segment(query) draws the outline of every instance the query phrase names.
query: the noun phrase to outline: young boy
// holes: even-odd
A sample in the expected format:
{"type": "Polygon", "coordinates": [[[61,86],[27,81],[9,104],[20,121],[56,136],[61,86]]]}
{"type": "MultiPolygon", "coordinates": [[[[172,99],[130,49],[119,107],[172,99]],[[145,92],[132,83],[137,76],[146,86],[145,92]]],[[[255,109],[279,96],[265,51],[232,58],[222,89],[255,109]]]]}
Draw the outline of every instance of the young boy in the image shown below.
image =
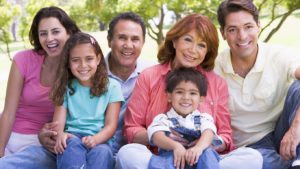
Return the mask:
{"type": "Polygon", "coordinates": [[[154,155],[152,156],[149,164],[149,168],[172,168],[181,166],[181,168],[185,166],[191,167],[191,166],[203,169],[219,169],[219,156],[214,150],[208,147],[212,144],[216,146],[222,144],[222,139],[216,135],[216,127],[213,119],[211,115],[207,113],[199,112],[197,109],[206,95],[207,87],[207,83],[205,77],[198,71],[192,68],[179,68],[170,73],[166,79],[166,89],[168,100],[171,104],[172,108],[165,114],[158,114],[154,119],[152,123],[148,128],[148,135],[150,143],[160,147],[159,156],[154,155]],[[168,135],[172,132],[176,132],[182,136],[186,140],[186,144],[183,144],[171,139],[168,135]]]}

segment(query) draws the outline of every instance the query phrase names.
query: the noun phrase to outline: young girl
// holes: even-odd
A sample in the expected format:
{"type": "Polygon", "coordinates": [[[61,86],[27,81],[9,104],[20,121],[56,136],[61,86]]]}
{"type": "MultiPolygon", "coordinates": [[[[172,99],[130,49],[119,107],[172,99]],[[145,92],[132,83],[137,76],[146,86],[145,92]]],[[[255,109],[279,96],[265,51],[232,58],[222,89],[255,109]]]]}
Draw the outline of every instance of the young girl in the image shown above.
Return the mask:
{"type": "Polygon", "coordinates": [[[166,169],[178,167],[184,168],[211,169],[218,169],[219,167],[218,160],[219,162],[219,156],[212,148],[208,148],[211,144],[218,146],[223,143],[222,139],[216,135],[216,127],[213,119],[211,115],[207,113],[199,112],[197,109],[199,105],[206,95],[207,89],[206,79],[200,72],[192,68],[179,68],[168,74],[166,81],[166,89],[168,100],[172,106],[171,110],[164,114],[158,114],[148,128],[148,132],[149,142],[159,147],[159,156],[153,155],[149,164],[149,169],[156,168],[154,169],[162,168],[166,169]],[[179,135],[187,141],[185,145],[173,140],[168,136],[171,132],[171,130],[179,135]]]}
{"type": "Polygon", "coordinates": [[[65,46],[62,59],[59,66],[58,77],[52,91],[50,96],[52,100],[56,105],[53,121],[58,121],[59,127],[56,129],[58,133],[55,151],[58,154],[57,159],[57,169],[72,168],[99,168],[99,167],[108,169],[113,168],[113,157],[112,152],[108,145],[106,144],[113,135],[116,129],[121,102],[123,98],[119,83],[108,77],[104,58],[100,47],[95,39],[90,35],[83,33],[77,33],[70,37],[65,46]]]}

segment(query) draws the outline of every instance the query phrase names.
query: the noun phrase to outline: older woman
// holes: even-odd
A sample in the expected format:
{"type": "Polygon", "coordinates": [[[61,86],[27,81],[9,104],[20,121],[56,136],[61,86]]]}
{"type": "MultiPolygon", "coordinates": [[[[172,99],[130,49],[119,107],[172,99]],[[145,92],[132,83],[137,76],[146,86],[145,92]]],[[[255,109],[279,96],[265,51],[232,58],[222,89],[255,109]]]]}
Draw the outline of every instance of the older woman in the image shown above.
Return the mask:
{"type": "MultiPolygon", "coordinates": [[[[130,100],[125,118],[124,134],[130,144],[126,145],[120,149],[117,158],[117,168],[137,168],[142,169],[147,167],[153,151],[155,148],[149,146],[149,141],[147,135],[147,128],[150,124],[155,116],[160,113],[165,112],[170,108],[165,91],[165,80],[167,73],[174,69],[181,67],[192,67],[196,69],[206,76],[208,83],[207,95],[203,104],[198,107],[200,111],[209,113],[213,116],[217,129],[217,133],[223,140],[223,144],[215,149],[222,154],[226,153],[234,149],[231,135],[232,133],[230,126],[230,114],[228,110],[228,91],[226,82],[212,71],[217,54],[219,42],[216,28],[207,17],[197,14],[193,14],[187,16],[175,24],[169,31],[166,36],[166,40],[160,49],[157,56],[160,64],[147,69],[140,74],[130,100]]],[[[239,150],[248,157],[257,156],[258,162],[254,164],[251,162],[251,168],[260,168],[262,163],[260,154],[251,149],[239,150]]],[[[185,141],[174,134],[170,137],[184,142],[185,141]]],[[[232,168],[244,168],[244,162],[242,167],[232,166],[232,168]]],[[[220,164],[221,168],[224,168],[221,160],[220,164]]],[[[240,160],[245,158],[236,158],[240,160]]],[[[231,158],[228,162],[232,162],[231,158]]]]}

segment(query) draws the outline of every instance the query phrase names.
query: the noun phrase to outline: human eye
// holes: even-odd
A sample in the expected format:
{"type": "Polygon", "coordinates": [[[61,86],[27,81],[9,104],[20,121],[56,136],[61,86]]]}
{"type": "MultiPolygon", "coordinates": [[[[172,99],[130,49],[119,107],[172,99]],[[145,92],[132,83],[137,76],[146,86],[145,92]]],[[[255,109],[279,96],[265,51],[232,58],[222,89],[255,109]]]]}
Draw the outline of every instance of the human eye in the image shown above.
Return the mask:
{"type": "Polygon", "coordinates": [[[121,35],[117,38],[121,40],[126,40],[128,38],[124,35],[121,35]]]}
{"type": "Polygon", "coordinates": [[[236,33],[237,31],[237,29],[235,28],[230,28],[226,30],[228,31],[226,32],[232,33],[236,33]]]}
{"type": "Polygon", "coordinates": [[[184,92],[181,90],[175,90],[175,94],[182,94],[184,92]]]}
{"type": "Polygon", "coordinates": [[[252,25],[247,25],[245,28],[245,30],[250,31],[255,27],[252,25]]]}
{"type": "Polygon", "coordinates": [[[87,56],[87,61],[91,61],[95,59],[94,58],[93,56],[89,56],[88,58],[87,56]]]}
{"type": "Polygon", "coordinates": [[[59,30],[55,30],[51,32],[54,34],[59,34],[61,32],[59,30]]]}
{"type": "Polygon", "coordinates": [[[206,46],[206,43],[202,42],[203,43],[199,43],[198,46],[200,48],[206,48],[207,44],[206,46]]]}
{"type": "Polygon", "coordinates": [[[133,42],[137,42],[140,41],[140,38],[138,37],[133,37],[132,40],[133,42]]]}
{"type": "Polygon", "coordinates": [[[71,57],[70,62],[75,63],[79,62],[79,58],[72,58],[71,57]]]}
{"type": "Polygon", "coordinates": [[[182,39],[186,42],[192,42],[193,41],[192,38],[191,38],[187,36],[186,36],[182,39]]]}
{"type": "Polygon", "coordinates": [[[39,32],[39,36],[42,37],[47,35],[47,32],[39,32]]]}

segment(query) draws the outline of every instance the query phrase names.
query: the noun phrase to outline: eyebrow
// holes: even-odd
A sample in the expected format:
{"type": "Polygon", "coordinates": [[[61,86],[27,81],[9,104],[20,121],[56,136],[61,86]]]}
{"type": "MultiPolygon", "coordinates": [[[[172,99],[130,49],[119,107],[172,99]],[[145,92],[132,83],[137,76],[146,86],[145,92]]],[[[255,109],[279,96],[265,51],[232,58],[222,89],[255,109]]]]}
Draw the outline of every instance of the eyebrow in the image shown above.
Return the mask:
{"type": "MultiPolygon", "coordinates": [[[[50,31],[59,30],[63,29],[61,28],[54,28],[50,29],[50,31]]],[[[39,32],[46,32],[48,30],[44,30],[43,29],[39,30],[39,32]]]]}

